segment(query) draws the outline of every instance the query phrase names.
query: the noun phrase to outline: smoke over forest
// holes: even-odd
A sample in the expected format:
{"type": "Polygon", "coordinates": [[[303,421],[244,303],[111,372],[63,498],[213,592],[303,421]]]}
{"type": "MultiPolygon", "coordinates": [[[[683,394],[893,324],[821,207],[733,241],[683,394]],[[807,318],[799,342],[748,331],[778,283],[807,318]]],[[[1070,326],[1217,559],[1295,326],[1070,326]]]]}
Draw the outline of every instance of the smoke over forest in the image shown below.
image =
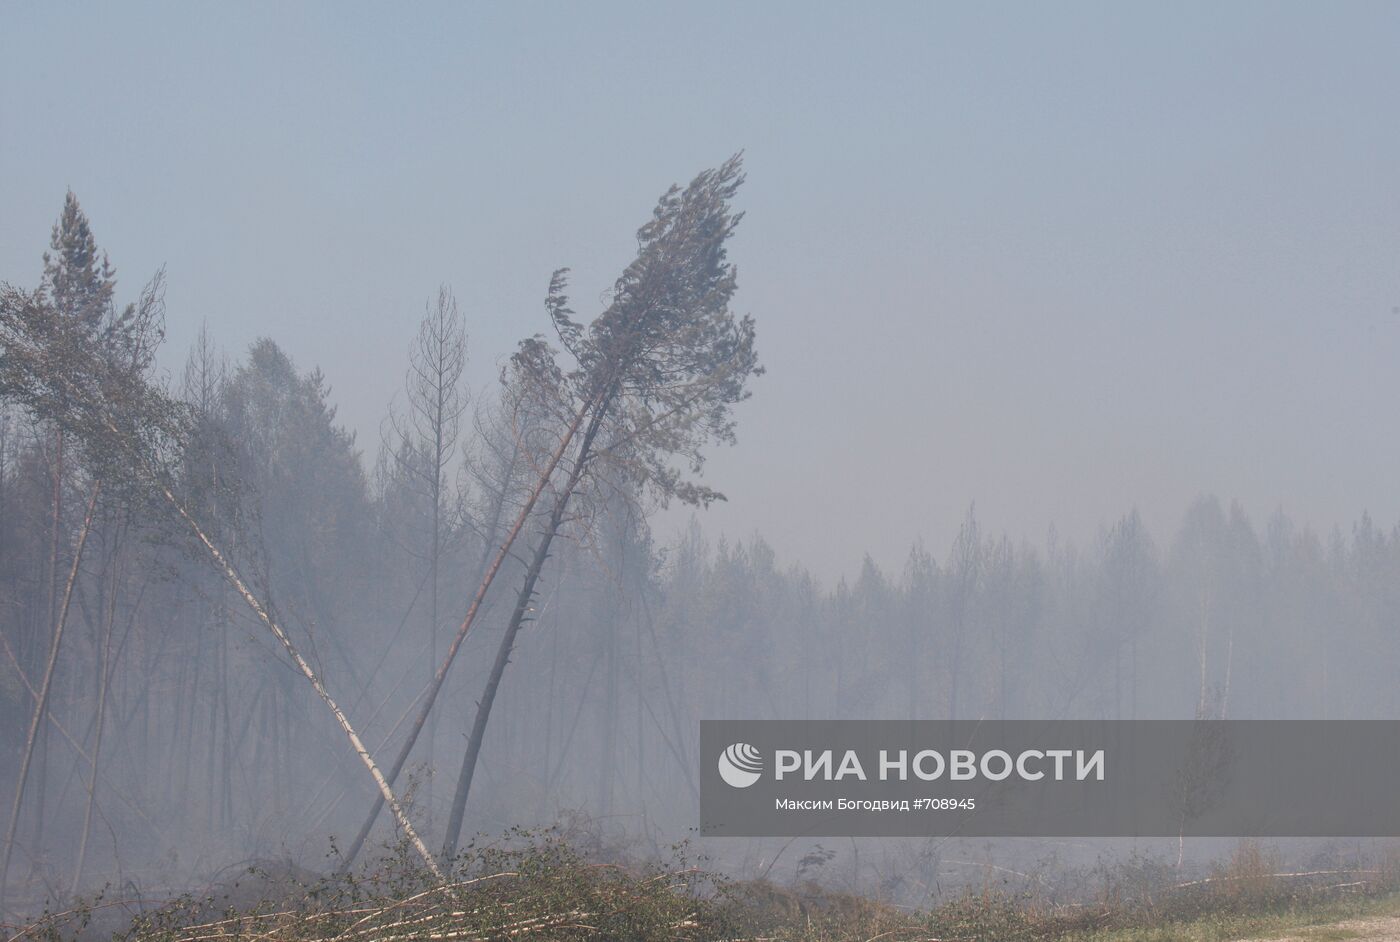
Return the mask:
{"type": "MultiPolygon", "coordinates": [[[[1400,506],[1393,489],[1395,444],[1384,430],[1399,283],[1394,279],[1394,131],[1358,131],[1389,114],[1369,57],[1355,56],[1357,98],[1331,86],[1292,96],[1309,122],[1336,122],[1338,152],[1318,150],[1261,162],[1282,136],[1306,135],[1262,105],[1290,96],[1239,76],[1213,40],[1199,48],[1163,23],[1156,41],[1112,17],[1100,25],[1125,45],[1082,66],[1018,20],[994,77],[956,94],[930,76],[974,65],[905,48],[900,29],[858,34],[841,78],[841,26],[826,12],[798,18],[795,37],[825,52],[761,68],[741,36],[727,54],[753,88],[722,86],[737,115],[707,111],[673,76],[659,90],[619,92],[613,63],[578,80],[652,108],[661,136],[676,137],[633,158],[592,141],[613,132],[559,117],[583,93],[547,70],[564,105],[527,81],[527,58],[497,43],[501,74],[461,80],[517,139],[492,142],[490,165],[452,163],[480,140],[415,151],[401,142],[442,122],[446,92],[429,82],[445,52],[429,46],[415,77],[425,98],[398,116],[380,87],[334,86],[341,59],[315,44],[310,66],[282,47],[341,28],[298,13],[268,51],[274,79],[218,59],[250,83],[242,97],[190,108],[225,112],[232,129],[272,128],[245,152],[227,143],[237,130],[195,128],[188,163],[167,165],[183,225],[170,226],[154,171],[87,172],[80,161],[42,175],[16,64],[5,73],[0,244],[0,928],[96,894],[153,901],[217,885],[250,864],[296,874],[374,873],[387,859],[448,886],[456,859],[555,828],[590,861],[664,860],[680,841],[729,879],[797,887],[804,881],[905,906],[944,901],[995,881],[1008,892],[1087,897],[1103,869],[1161,859],[1175,889],[1200,883],[1229,842],[1150,839],[705,838],[697,834],[705,719],[1400,720],[1400,506]],[[1234,111],[1195,112],[1211,84],[1163,91],[1153,55],[1134,60],[1127,92],[1103,92],[1139,44],[1171,63],[1188,49],[1248,110],[1255,137],[1227,130],[1234,111]],[[312,154],[301,196],[276,154],[312,154]],[[239,246],[225,267],[188,248],[205,239],[239,246]],[[499,194],[540,187],[515,219],[499,194]],[[360,119],[372,113],[396,143],[374,143],[360,119]],[[1055,76],[1044,90],[1010,52],[1055,76]],[[783,134],[802,142],[788,181],[783,134]],[[232,210],[216,189],[260,199],[232,210]],[[909,89],[939,85],[936,109],[909,89]]],[[[1341,867],[1370,843],[1287,844],[1275,868],[1341,867]]],[[[712,82],[729,72],[692,38],[677,37],[679,60],[712,82]]],[[[1307,16],[1260,42],[1305,47],[1307,16]]],[[[1107,44],[1043,23],[1067,50],[1107,44]]],[[[671,34],[669,21],[644,19],[637,36],[671,34]]],[[[1004,17],[948,28],[986,36],[1004,17]]],[[[647,68],[665,73],[665,54],[648,45],[647,68]]],[[[196,53],[176,43],[172,76],[196,53]]]]}
{"type": "MultiPolygon", "coordinates": [[[[542,567],[531,558],[553,531],[549,501],[524,512],[570,424],[557,408],[561,382],[542,334],[526,339],[498,390],[474,397],[461,381],[470,350],[466,318],[446,285],[428,301],[418,334],[405,338],[405,389],[372,449],[344,429],[322,375],[296,365],[271,337],[228,355],[207,329],[162,397],[178,418],[178,435],[124,423],[129,445],[92,426],[105,410],[56,382],[46,398],[23,361],[41,315],[63,320],[110,370],[148,372],[162,316],[159,273],[132,301],[71,192],[52,231],[40,287],[5,295],[9,404],[0,441],[5,633],[4,748],[27,777],[25,801],[12,798],[10,868],[18,883],[49,887],[208,874],[238,858],[314,860],[357,833],[377,791],[313,688],[265,626],[276,623],[383,763],[404,744],[442,661],[515,519],[525,522],[480,603],[443,693],[398,778],[401,800],[428,842],[585,815],[612,836],[660,848],[693,830],[697,775],[694,729],[701,718],[1397,718],[1400,534],[1368,519],[1318,534],[1278,512],[1261,522],[1209,495],[1190,504],[1174,532],[1152,535],[1131,508],[1088,546],[986,531],[971,506],[950,547],[912,546],[902,567],[885,572],[868,558],[859,572],[827,585],[756,537],[738,542],[707,538],[698,519],[676,540],[658,542],[646,522],[658,499],[712,500],[656,458],[731,432],[728,407],[755,366],[749,321],[721,320],[723,365],[702,378],[721,410],[666,429],[651,453],[608,446],[585,485],[550,475],[546,498],[575,493],[542,567]],[[487,681],[499,682],[468,798],[453,821],[463,762],[487,681]],[[508,630],[509,671],[491,675],[508,630]],[[551,400],[527,387],[543,374],[551,400]],[[142,469],[149,447],[164,468],[142,469]],[[176,513],[159,506],[168,485],[176,513]]],[[[584,349],[557,275],[548,305],[561,347],[584,349]]],[[[661,213],[708,186],[727,195],[741,179],[733,162],[662,200],[661,213]]],[[[708,255],[721,306],[732,275],[718,252],[728,224],[722,214],[708,255]]],[[[395,841],[395,818],[380,815],[374,845],[395,841]]],[[[52,367],[81,382],[82,360],[52,367]]],[[[135,411],[123,423],[170,421],[135,411]]]]}

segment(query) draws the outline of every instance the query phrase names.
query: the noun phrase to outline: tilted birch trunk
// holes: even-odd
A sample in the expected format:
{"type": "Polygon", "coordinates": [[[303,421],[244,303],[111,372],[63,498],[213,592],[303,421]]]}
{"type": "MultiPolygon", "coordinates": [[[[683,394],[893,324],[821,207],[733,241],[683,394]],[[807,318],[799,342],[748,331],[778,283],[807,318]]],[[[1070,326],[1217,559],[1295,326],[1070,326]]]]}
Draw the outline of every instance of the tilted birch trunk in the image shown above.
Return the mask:
{"type": "Polygon", "coordinates": [[[284,630],[250,589],[232,564],[168,487],[161,482],[159,489],[180,518],[186,522],[228,582],[281,645],[330,711],[347,737],[353,749],[372,777],[380,793],[380,801],[388,803],[397,822],[428,868],[439,880],[445,878],[435,859],[415,830],[384,776],[343,711],[339,708],[316,673],[284,630]]]}

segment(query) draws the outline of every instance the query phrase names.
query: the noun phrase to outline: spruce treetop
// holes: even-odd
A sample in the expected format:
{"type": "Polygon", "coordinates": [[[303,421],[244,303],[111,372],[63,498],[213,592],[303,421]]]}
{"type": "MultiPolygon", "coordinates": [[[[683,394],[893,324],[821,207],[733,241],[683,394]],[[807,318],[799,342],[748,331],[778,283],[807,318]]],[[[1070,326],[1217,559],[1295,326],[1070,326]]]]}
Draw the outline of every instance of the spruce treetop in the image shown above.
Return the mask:
{"type": "Polygon", "coordinates": [[[88,220],[73,192],[68,190],[61,216],[53,226],[49,251],[44,253],[44,271],[41,291],[62,315],[75,319],[92,331],[99,328],[112,303],[116,282],[115,272],[105,253],[99,251],[88,220]]]}

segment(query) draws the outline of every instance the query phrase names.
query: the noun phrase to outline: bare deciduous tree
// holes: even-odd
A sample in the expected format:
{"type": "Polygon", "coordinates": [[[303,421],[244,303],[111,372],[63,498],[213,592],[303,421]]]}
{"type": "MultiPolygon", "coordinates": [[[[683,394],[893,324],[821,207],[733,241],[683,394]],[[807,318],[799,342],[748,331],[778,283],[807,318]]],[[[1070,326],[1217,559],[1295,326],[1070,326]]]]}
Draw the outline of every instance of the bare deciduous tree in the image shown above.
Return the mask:
{"type": "MultiPolygon", "coordinates": [[[[457,455],[462,418],[469,401],[462,383],[467,351],[465,324],[449,286],[440,286],[436,302],[428,306],[411,350],[405,385],[407,404],[403,413],[390,409],[384,445],[427,507],[426,531],[423,547],[410,550],[423,558],[426,570],[428,641],[427,680],[430,684],[438,662],[438,637],[440,618],[440,579],[446,519],[453,506],[449,493],[451,466],[457,455]]],[[[434,735],[430,729],[427,762],[432,765],[434,735]]]]}

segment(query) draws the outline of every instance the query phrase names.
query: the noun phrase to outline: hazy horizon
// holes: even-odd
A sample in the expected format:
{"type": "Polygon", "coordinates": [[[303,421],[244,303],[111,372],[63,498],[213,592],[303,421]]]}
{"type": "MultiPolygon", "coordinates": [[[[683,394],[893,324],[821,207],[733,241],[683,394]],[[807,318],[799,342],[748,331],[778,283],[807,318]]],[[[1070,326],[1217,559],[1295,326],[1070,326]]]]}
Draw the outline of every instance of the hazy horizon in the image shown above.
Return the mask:
{"type": "MultiPolygon", "coordinates": [[[[1134,506],[1163,541],[1197,493],[1239,500],[1259,525],[1276,506],[1323,532],[1368,512],[1387,530],[1400,516],[1400,439],[1379,433],[1386,403],[1400,394],[1400,264],[1400,126],[1392,119],[1400,6],[1005,7],[721,5],[681,11],[641,5],[389,8],[321,5],[224,7],[145,4],[86,8],[10,5],[0,18],[0,280],[32,287],[67,187],[77,194],[129,297],[162,264],[169,279],[165,371],[177,372],[202,322],[233,360],[258,336],[271,336],[304,368],[321,367],[345,421],[371,459],[425,302],[450,283],[468,320],[471,384],[485,388],[518,339],[545,328],[542,299],[553,268],[574,268],[578,312],[591,317],[660,191],[742,148],[749,177],[738,204],[747,214],[731,250],[739,268],[738,310],[755,313],[764,375],[739,413],[739,446],[713,451],[705,479],[731,499],[700,517],[709,538],[763,535],[781,556],[829,580],[858,570],[863,552],[894,572],[919,537],[941,559],[972,501],[986,530],[1041,542],[1049,525],[1080,545],[1134,506]]],[[[687,510],[655,522],[664,541],[690,518],[687,510]]]]}

